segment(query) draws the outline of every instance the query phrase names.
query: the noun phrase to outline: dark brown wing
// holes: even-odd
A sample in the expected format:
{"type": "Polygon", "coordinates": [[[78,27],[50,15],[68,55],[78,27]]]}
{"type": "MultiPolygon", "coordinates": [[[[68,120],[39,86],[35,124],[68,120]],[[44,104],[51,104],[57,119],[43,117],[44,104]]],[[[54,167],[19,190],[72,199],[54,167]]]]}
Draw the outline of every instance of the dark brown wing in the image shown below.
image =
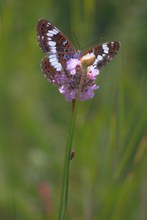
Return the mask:
{"type": "Polygon", "coordinates": [[[43,58],[41,62],[41,69],[44,76],[47,80],[53,84],[57,84],[56,77],[55,78],[56,74],[60,71],[58,71],[53,67],[49,61],[48,56],[47,56],[43,58]]]}
{"type": "Polygon", "coordinates": [[[99,69],[107,64],[117,53],[120,47],[120,42],[116,41],[112,41],[114,42],[108,42],[104,43],[101,45],[99,45],[85,52],[83,56],[89,53],[89,54],[93,53],[95,56],[96,57],[94,62],[93,65],[94,67],[99,69]]]}
{"type": "Polygon", "coordinates": [[[75,49],[72,44],[65,35],[58,30],[53,24],[45,19],[42,19],[38,21],[37,26],[37,36],[39,44],[40,47],[43,52],[47,54],[47,56],[42,60],[41,64],[41,68],[45,76],[47,75],[46,79],[47,77],[53,84],[53,75],[58,72],[58,73],[62,71],[66,62],[69,58],[73,57],[75,53],[75,49]]]}
{"type": "Polygon", "coordinates": [[[75,52],[75,48],[74,47],[67,37],[50,22],[45,19],[42,19],[38,21],[37,26],[37,36],[39,44],[40,47],[43,52],[48,53],[59,53],[63,52],[63,53],[67,52],[72,53],[70,52],[75,52]]]}

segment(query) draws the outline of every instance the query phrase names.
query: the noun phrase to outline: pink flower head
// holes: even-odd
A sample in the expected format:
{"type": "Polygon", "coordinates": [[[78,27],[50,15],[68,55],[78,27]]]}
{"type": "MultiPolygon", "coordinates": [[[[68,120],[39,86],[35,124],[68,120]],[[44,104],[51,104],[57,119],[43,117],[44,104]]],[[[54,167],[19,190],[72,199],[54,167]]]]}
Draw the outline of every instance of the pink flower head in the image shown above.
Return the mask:
{"type": "Polygon", "coordinates": [[[99,73],[99,70],[93,65],[92,65],[94,61],[94,57],[90,54],[87,56],[83,56],[82,59],[74,58],[70,58],[70,59],[66,61],[65,66],[60,71],[52,72],[52,75],[50,75],[49,81],[53,84],[57,85],[60,93],[64,95],[67,101],[71,101],[78,98],[81,101],[87,100],[94,97],[94,91],[99,88],[96,84],[95,79],[96,81],[96,77],[99,73]]]}
{"type": "Polygon", "coordinates": [[[76,67],[78,67],[79,66],[80,68],[81,64],[80,60],[73,58],[72,58],[66,62],[67,67],[65,68],[68,70],[68,72],[69,70],[71,75],[75,75],[76,73],[76,67]]]}
{"type": "MultiPolygon", "coordinates": [[[[95,68],[92,65],[87,67],[83,66],[83,61],[80,60],[75,58],[70,58],[66,63],[66,72],[65,70],[66,80],[65,79],[63,83],[60,84],[59,88],[59,92],[64,95],[67,101],[71,101],[74,99],[76,99],[79,92],[79,87],[81,82],[81,78],[83,73],[85,74],[83,84],[82,84],[80,93],[78,98],[82,101],[92,98],[93,98],[94,94],[94,90],[98,89],[99,88],[95,83],[96,77],[99,73],[99,70],[95,68]]],[[[84,63],[85,65],[85,61],[84,59],[84,63]]]]}

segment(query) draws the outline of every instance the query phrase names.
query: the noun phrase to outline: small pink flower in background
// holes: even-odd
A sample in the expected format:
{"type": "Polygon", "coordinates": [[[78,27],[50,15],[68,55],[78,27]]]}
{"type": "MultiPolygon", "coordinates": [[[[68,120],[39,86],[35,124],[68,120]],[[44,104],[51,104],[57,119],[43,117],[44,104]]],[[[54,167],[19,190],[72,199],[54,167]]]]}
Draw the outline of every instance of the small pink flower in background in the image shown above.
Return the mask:
{"type": "Polygon", "coordinates": [[[44,210],[45,211],[47,215],[51,216],[54,211],[53,201],[52,197],[51,188],[48,184],[47,182],[41,182],[38,187],[38,191],[40,198],[41,199],[44,210]]]}

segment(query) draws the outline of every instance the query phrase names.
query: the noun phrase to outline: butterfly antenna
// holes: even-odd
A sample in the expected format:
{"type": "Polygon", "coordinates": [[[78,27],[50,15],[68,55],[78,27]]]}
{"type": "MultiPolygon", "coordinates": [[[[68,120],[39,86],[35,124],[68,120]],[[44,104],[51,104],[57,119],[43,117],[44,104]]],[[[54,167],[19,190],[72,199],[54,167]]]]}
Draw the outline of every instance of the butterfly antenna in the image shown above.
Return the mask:
{"type": "Polygon", "coordinates": [[[88,47],[95,45],[98,41],[103,39],[103,37],[101,37],[96,40],[85,46],[83,46],[85,47],[81,49],[83,50],[88,47]]]}
{"type": "Polygon", "coordinates": [[[75,40],[78,46],[79,50],[81,50],[81,47],[79,42],[74,31],[71,29],[71,32],[74,37],[75,40]]]}

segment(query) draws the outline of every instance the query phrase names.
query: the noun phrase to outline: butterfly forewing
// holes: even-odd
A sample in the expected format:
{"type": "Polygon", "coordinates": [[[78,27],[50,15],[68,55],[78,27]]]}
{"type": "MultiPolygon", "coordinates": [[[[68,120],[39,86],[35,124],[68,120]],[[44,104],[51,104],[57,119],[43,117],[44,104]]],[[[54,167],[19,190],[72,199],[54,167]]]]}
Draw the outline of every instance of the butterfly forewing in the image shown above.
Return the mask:
{"type": "Polygon", "coordinates": [[[75,50],[72,44],[65,35],[58,30],[53,24],[48,21],[44,19],[42,19],[38,21],[37,28],[37,34],[39,45],[42,51],[48,55],[48,62],[53,69],[54,67],[56,71],[61,71],[61,68],[59,68],[63,65],[64,67],[66,60],[67,60],[75,54],[75,50]]]}
{"type": "Polygon", "coordinates": [[[54,74],[60,72],[65,68],[65,64],[67,60],[75,54],[75,50],[72,44],[65,35],[58,30],[53,24],[45,19],[42,19],[38,21],[37,26],[37,34],[39,45],[42,51],[48,55],[42,60],[41,64],[41,68],[43,73],[45,77],[53,83],[54,74]]]}
{"type": "Polygon", "coordinates": [[[117,53],[120,47],[120,42],[116,41],[111,42],[104,43],[101,45],[99,45],[95,47],[90,49],[84,53],[84,55],[93,53],[95,56],[96,57],[94,62],[93,65],[94,67],[99,69],[107,64],[117,53]]]}

